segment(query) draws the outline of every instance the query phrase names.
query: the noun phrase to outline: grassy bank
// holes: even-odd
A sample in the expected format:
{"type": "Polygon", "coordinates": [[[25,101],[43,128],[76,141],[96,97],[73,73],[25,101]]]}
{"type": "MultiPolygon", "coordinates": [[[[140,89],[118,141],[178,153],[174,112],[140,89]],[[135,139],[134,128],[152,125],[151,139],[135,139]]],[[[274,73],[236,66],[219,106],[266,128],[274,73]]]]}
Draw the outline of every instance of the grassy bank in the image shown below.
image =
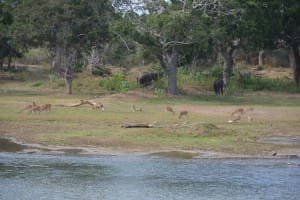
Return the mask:
{"type": "Polygon", "coordinates": [[[212,94],[192,95],[174,97],[158,96],[148,91],[137,90],[125,93],[112,95],[101,95],[94,100],[102,102],[106,108],[104,112],[93,110],[90,106],[70,107],[62,107],[54,106],[50,112],[35,113],[19,112],[22,107],[35,100],[38,104],[50,103],[53,105],[78,103],[80,99],[90,99],[92,95],[84,94],[65,95],[60,91],[46,90],[41,87],[30,87],[30,83],[20,85],[20,83],[7,83],[1,85],[0,106],[0,136],[12,137],[24,142],[48,145],[92,147],[98,147],[124,151],[191,150],[207,150],[211,151],[255,155],[268,155],[272,152],[284,149],[299,149],[300,145],[266,144],[256,142],[260,138],[274,136],[300,136],[300,106],[299,95],[295,94],[291,95],[279,93],[250,93],[239,96],[227,96],[217,97],[212,94]],[[253,111],[243,116],[241,120],[233,123],[228,123],[232,111],[240,107],[245,108],[254,107],[253,111]],[[120,128],[125,123],[146,123],[153,124],[153,128],[120,128]],[[190,113],[181,119],[178,118],[178,111],[186,110],[190,113]],[[142,108],[143,112],[132,112],[132,104],[142,108]],[[166,106],[170,106],[175,110],[176,114],[164,111],[166,106]],[[253,118],[252,122],[248,121],[247,116],[253,118]]]}

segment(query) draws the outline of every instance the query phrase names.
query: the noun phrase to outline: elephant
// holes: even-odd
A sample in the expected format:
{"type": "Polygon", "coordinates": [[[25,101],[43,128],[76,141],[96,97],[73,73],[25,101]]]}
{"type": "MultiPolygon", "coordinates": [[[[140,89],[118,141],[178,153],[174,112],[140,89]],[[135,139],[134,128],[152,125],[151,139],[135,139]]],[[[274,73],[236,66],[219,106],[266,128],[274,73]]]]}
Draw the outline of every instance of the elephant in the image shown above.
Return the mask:
{"type": "Polygon", "coordinates": [[[222,79],[219,78],[215,80],[213,86],[214,86],[214,90],[216,95],[221,95],[223,94],[224,82],[222,79]]]}

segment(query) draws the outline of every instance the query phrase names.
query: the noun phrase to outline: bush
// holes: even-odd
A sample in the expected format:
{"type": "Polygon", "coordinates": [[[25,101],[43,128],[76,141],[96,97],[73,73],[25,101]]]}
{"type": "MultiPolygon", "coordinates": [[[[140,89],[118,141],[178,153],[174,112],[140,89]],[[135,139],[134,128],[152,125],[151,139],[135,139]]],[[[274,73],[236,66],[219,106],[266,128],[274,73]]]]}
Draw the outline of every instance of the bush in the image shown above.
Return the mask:
{"type": "Polygon", "coordinates": [[[42,85],[43,85],[44,82],[40,81],[37,81],[33,83],[32,82],[31,87],[38,87],[42,85]]]}
{"type": "Polygon", "coordinates": [[[49,87],[53,89],[57,89],[65,86],[65,82],[63,78],[60,78],[55,75],[50,74],[49,76],[48,74],[49,82],[49,87]]]}
{"type": "Polygon", "coordinates": [[[291,92],[295,92],[300,90],[296,88],[296,87],[295,83],[291,80],[287,78],[279,78],[271,79],[258,76],[255,76],[247,74],[247,75],[240,76],[238,80],[238,84],[241,88],[250,90],[255,91],[260,91],[265,90],[274,91],[291,92]]]}
{"type": "Polygon", "coordinates": [[[76,62],[73,66],[73,70],[75,73],[82,72],[83,67],[84,69],[84,64],[79,62],[77,64],[76,62]]]}
{"type": "Polygon", "coordinates": [[[105,79],[100,80],[99,85],[105,88],[105,89],[114,91],[119,92],[124,92],[137,88],[137,83],[127,81],[125,78],[125,76],[121,74],[114,74],[110,77],[105,79]]]}
{"type": "Polygon", "coordinates": [[[48,50],[43,48],[33,48],[35,49],[31,49],[22,57],[24,58],[17,59],[17,63],[18,62],[26,64],[40,65],[44,62],[48,63],[50,62],[50,58],[48,50]]]}
{"type": "Polygon", "coordinates": [[[263,65],[259,65],[255,68],[259,71],[261,71],[265,68],[264,67],[263,65]]]}
{"type": "Polygon", "coordinates": [[[159,96],[161,96],[165,93],[165,89],[161,88],[155,88],[154,91],[155,94],[159,96]]]}
{"type": "Polygon", "coordinates": [[[213,67],[208,69],[207,71],[208,75],[216,78],[222,75],[223,71],[223,68],[220,66],[215,66],[213,67]]]}

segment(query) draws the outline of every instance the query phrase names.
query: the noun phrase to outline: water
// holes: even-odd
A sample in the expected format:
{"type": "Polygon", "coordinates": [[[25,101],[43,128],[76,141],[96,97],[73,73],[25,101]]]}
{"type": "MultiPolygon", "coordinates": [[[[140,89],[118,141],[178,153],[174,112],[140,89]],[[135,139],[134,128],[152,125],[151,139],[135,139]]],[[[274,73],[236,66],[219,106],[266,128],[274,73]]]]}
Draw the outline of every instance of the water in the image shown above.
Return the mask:
{"type": "MultiPolygon", "coordinates": [[[[86,199],[128,200],[136,199],[145,200],[170,199],[174,200],[203,199],[284,199],[300,199],[300,167],[296,165],[287,165],[286,159],[184,159],[164,158],[156,156],[127,155],[109,156],[74,155],[21,154],[20,153],[0,152],[0,200],[21,200],[86,199]]],[[[299,160],[294,159],[293,163],[300,163],[299,160]]]]}

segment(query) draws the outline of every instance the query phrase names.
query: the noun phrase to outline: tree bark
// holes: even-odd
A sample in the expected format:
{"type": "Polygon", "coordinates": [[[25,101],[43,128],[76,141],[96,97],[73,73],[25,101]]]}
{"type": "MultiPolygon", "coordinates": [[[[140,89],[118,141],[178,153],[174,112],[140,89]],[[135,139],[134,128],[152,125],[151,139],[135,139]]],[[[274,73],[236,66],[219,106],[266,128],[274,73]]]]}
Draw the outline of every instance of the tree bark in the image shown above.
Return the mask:
{"type": "Polygon", "coordinates": [[[263,50],[259,51],[258,61],[258,65],[261,66],[265,65],[264,64],[264,56],[265,52],[266,51],[263,50]]]}
{"type": "Polygon", "coordinates": [[[5,58],[0,58],[0,69],[3,69],[4,59],[5,58]]]}
{"type": "Polygon", "coordinates": [[[300,77],[300,57],[298,47],[297,45],[293,45],[288,48],[288,52],[290,65],[293,69],[294,80],[297,86],[298,87],[299,87],[300,77]]]}
{"type": "Polygon", "coordinates": [[[55,74],[59,76],[60,74],[61,65],[61,61],[63,49],[61,45],[56,45],[55,49],[54,56],[52,64],[52,68],[53,68],[55,74]]]}
{"type": "Polygon", "coordinates": [[[227,49],[222,49],[221,52],[222,56],[224,60],[223,67],[223,76],[224,86],[227,86],[229,83],[233,68],[234,60],[234,52],[235,48],[234,47],[230,47],[227,49]]]}
{"type": "Polygon", "coordinates": [[[177,72],[178,56],[178,52],[176,48],[174,46],[170,51],[166,52],[163,53],[163,59],[164,65],[166,68],[166,70],[168,78],[168,85],[167,92],[172,95],[176,95],[177,93],[177,80],[176,76],[177,72]]]}
{"type": "Polygon", "coordinates": [[[68,53],[67,52],[66,59],[66,67],[64,77],[65,77],[65,81],[67,89],[67,94],[72,94],[72,82],[73,78],[72,61],[72,55],[68,53]]]}
{"type": "Polygon", "coordinates": [[[7,64],[7,68],[9,72],[11,69],[12,55],[9,55],[8,57],[7,64]]]}

